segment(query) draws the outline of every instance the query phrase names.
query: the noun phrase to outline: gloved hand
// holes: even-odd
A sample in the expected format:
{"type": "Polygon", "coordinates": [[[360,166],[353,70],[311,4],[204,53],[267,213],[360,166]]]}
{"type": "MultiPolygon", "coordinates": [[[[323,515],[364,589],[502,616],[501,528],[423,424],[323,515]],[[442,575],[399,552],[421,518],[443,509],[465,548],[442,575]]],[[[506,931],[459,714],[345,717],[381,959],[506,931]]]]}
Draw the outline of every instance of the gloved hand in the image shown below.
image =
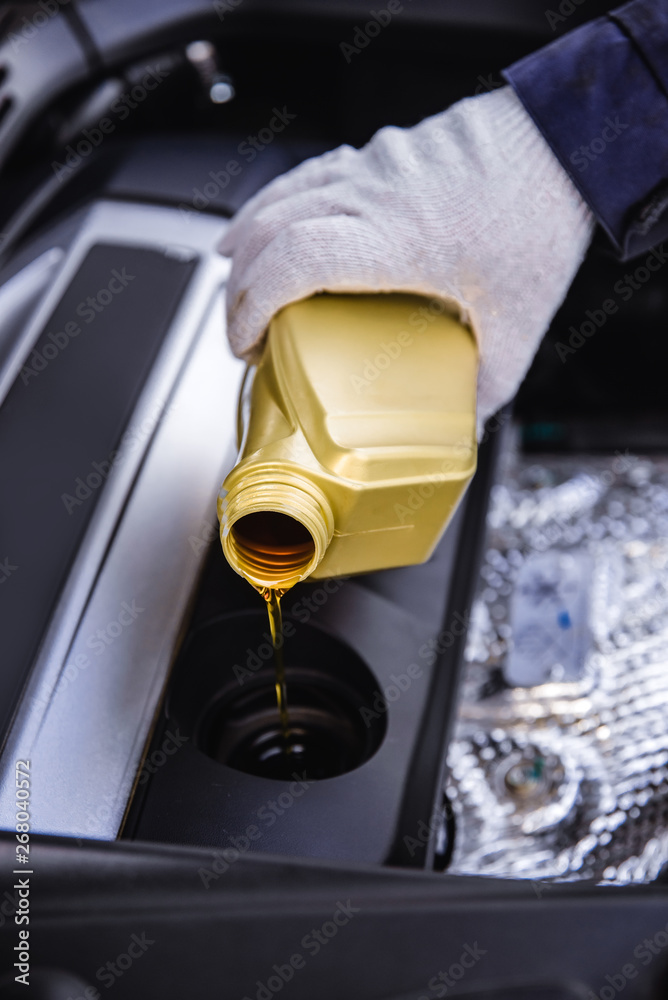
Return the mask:
{"type": "Polygon", "coordinates": [[[481,354],[478,390],[478,426],[515,393],[551,320],[582,260],[593,231],[593,216],[512,89],[505,87],[483,96],[466,99],[411,128],[384,127],[360,151],[346,145],[306,162],[270,183],[247,203],[234,219],[219,248],[234,259],[228,289],[228,334],[234,353],[251,361],[257,357],[269,321],[282,306],[320,291],[409,291],[443,299],[474,330],[481,354]]]}

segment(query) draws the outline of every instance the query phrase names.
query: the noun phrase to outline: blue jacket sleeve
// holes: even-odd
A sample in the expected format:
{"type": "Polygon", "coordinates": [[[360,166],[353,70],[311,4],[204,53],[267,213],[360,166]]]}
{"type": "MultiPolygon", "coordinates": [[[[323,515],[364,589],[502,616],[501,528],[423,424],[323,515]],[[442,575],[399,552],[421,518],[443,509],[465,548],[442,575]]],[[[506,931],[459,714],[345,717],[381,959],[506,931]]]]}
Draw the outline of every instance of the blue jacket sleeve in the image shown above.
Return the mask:
{"type": "Polygon", "coordinates": [[[668,0],[633,0],[618,9],[575,30],[504,70],[504,77],[510,83],[624,260],[638,255],[668,237],[668,0]]]}

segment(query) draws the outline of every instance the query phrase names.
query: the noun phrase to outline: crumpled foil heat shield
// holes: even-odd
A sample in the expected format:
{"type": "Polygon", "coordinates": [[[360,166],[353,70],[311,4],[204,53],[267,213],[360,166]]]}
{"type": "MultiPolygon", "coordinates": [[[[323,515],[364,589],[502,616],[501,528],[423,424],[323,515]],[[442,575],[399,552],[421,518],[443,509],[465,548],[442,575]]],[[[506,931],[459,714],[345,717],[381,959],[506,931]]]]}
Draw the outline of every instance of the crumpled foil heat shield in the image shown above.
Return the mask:
{"type": "Polygon", "coordinates": [[[544,457],[524,456],[511,447],[492,495],[485,554],[472,615],[455,735],[449,750],[446,792],[455,816],[455,841],[449,872],[560,880],[592,879],[619,884],[654,880],[668,859],[668,459],[631,455],[544,457]]]}

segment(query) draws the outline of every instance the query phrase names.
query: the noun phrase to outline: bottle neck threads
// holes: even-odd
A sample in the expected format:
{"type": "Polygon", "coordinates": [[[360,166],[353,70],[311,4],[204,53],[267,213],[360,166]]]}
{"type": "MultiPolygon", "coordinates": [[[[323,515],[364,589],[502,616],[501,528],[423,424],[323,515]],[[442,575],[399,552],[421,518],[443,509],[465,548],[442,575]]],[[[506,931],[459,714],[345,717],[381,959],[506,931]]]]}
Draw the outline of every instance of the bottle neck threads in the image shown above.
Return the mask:
{"type": "Polygon", "coordinates": [[[294,477],[293,481],[270,481],[266,472],[261,481],[253,481],[248,477],[233,485],[220,503],[220,537],[225,556],[234,570],[259,589],[269,588],[286,590],[309,575],[322,560],[333,535],[333,517],[326,498],[313,484],[294,477]]]}

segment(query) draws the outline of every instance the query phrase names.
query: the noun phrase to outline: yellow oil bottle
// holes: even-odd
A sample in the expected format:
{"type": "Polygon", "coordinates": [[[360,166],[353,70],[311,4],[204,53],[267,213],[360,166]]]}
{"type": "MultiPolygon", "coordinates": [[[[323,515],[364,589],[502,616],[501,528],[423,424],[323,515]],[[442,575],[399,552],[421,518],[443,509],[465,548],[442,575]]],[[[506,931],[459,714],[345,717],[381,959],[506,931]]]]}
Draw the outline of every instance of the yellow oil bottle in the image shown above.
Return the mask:
{"type": "Polygon", "coordinates": [[[409,294],[322,294],[288,305],[273,318],[259,365],[248,371],[240,403],[240,449],[237,463],[224,482],[218,505],[221,543],[229,564],[261,593],[267,603],[276,662],[276,693],[285,755],[299,759],[299,740],[291,736],[282,649],[280,597],[300,580],[353,574],[422,562],[430,556],[475,471],[477,347],[471,332],[446,312],[440,302],[409,294]]]}
{"type": "Polygon", "coordinates": [[[423,562],[430,556],[475,470],[477,346],[472,333],[432,300],[410,294],[322,294],[289,305],[273,318],[261,360],[252,373],[243,398],[243,431],[238,462],[224,482],[218,506],[222,547],[231,566],[258,588],[287,589],[310,575],[319,579],[423,562]]]}

